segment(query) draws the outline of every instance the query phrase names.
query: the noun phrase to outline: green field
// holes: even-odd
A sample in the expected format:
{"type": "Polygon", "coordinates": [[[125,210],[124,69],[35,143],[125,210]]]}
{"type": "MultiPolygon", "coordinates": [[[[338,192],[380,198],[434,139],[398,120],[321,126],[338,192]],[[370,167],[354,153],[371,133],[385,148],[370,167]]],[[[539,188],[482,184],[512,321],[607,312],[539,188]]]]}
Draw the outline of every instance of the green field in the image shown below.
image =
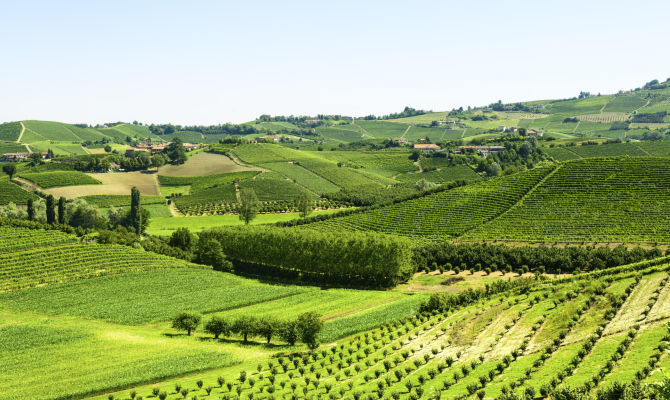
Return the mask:
{"type": "Polygon", "coordinates": [[[36,200],[38,197],[34,194],[30,192],[24,190],[16,184],[9,182],[8,177],[0,177],[0,205],[5,205],[11,202],[18,204],[26,204],[30,198],[31,199],[36,200]]]}
{"type": "MultiPolygon", "coordinates": [[[[153,217],[150,225],[147,229],[147,232],[153,235],[165,236],[170,234],[180,227],[184,227],[188,228],[193,232],[197,232],[219,226],[239,225],[243,224],[238,215],[223,215],[193,216],[185,217],[153,217]]],[[[299,219],[300,215],[296,212],[290,213],[275,213],[259,214],[255,219],[251,221],[251,224],[269,224],[299,219]]],[[[339,212],[338,208],[331,210],[323,210],[315,211],[312,215],[329,214],[339,212]]]]}
{"type": "Polygon", "coordinates": [[[102,184],[98,180],[78,171],[50,171],[52,172],[28,173],[22,173],[18,175],[21,178],[25,179],[34,183],[42,188],[49,188],[67,186],[87,185],[96,184],[102,184]]]}

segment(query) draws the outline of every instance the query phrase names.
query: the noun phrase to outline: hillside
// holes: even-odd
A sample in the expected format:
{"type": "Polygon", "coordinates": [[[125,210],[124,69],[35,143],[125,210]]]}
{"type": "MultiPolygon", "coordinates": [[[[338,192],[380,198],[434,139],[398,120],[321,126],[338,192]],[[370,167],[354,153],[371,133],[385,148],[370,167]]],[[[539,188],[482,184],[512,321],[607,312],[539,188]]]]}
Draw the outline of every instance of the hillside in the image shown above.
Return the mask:
{"type": "Polygon", "coordinates": [[[664,158],[632,157],[576,160],[560,164],[556,168],[544,167],[450,190],[376,209],[301,226],[300,229],[333,230],[367,230],[398,234],[422,239],[453,238],[459,237],[465,240],[507,240],[553,242],[670,242],[670,235],[667,212],[668,208],[670,160],[664,158]]]}
{"type": "MultiPolygon", "coordinates": [[[[515,393],[521,397],[531,392],[533,398],[572,387],[579,387],[594,394],[611,386],[614,382],[653,381],[659,376],[655,369],[670,366],[667,352],[670,332],[665,325],[670,317],[669,263],[663,262],[638,264],[552,282],[526,282],[501,293],[472,293],[454,300],[451,306],[430,302],[425,313],[395,321],[310,354],[283,354],[271,360],[259,362],[258,367],[234,369],[221,376],[225,385],[218,385],[215,375],[170,380],[139,387],[136,393],[147,396],[155,386],[160,391],[169,391],[177,382],[198,398],[212,399],[236,393],[257,398],[290,396],[294,393],[309,396],[333,396],[337,398],[391,397],[404,399],[429,398],[450,399],[460,397],[500,398],[505,393],[515,393]],[[195,384],[196,378],[204,381],[202,388],[195,384]]],[[[128,392],[124,391],[117,394],[122,399],[128,392]]]]}

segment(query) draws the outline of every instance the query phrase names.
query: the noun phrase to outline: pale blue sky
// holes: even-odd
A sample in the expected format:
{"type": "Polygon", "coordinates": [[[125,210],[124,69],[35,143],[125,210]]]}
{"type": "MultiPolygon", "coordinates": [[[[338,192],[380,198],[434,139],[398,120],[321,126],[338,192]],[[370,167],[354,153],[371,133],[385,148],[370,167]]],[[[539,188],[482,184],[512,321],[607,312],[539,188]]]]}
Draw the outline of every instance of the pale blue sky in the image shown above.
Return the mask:
{"type": "Polygon", "coordinates": [[[131,121],[209,124],[250,120],[261,114],[309,114],[324,113],[352,115],[383,114],[402,110],[405,105],[436,110],[488,103],[575,96],[580,90],[605,93],[640,86],[648,80],[670,78],[670,1],[648,1],[402,1],[58,1],[0,0],[0,121],[35,119],[81,122],[131,121]]]}

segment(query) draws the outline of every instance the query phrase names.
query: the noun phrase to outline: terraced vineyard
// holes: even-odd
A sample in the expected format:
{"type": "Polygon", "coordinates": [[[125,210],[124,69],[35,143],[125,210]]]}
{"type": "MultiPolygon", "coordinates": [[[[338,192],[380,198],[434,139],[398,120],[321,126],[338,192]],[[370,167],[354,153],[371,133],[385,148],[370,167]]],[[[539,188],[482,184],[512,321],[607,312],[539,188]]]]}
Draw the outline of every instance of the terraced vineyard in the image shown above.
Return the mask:
{"type": "Polygon", "coordinates": [[[463,237],[467,239],[495,239],[553,241],[592,241],[607,242],[612,241],[649,242],[670,243],[670,160],[661,158],[622,158],[587,159],[566,162],[518,204],[496,219],[473,230],[463,237]]]}
{"type": "Polygon", "coordinates": [[[554,166],[544,166],[525,172],[432,194],[423,197],[368,211],[315,223],[304,225],[299,229],[334,230],[365,230],[431,239],[456,237],[501,214],[517,202],[533,187],[553,170],[554,166]]]}
{"type": "MultiPolygon", "coordinates": [[[[217,379],[177,379],[138,388],[137,395],[148,395],[151,391],[172,393],[176,383],[183,394],[205,399],[234,398],[386,398],[407,399],[430,398],[440,399],[469,398],[495,399],[507,393],[507,398],[520,399],[531,394],[544,396],[573,386],[594,394],[615,382],[656,381],[660,375],[653,370],[668,358],[665,352],[670,342],[670,329],[666,328],[670,306],[668,278],[669,264],[662,262],[643,263],[551,282],[534,281],[502,293],[465,297],[462,304],[448,307],[428,307],[423,313],[388,323],[378,328],[316,351],[294,354],[281,354],[258,365],[230,371],[217,379]]],[[[116,393],[119,398],[126,398],[128,391],[116,393]]]]}

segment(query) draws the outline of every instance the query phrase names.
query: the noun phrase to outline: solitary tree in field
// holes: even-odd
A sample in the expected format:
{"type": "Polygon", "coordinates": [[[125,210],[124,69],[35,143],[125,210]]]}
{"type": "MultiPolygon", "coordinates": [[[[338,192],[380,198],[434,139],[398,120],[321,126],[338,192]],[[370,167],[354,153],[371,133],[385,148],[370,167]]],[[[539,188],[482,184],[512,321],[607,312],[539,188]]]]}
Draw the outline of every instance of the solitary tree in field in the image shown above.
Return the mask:
{"type": "Polygon", "coordinates": [[[303,192],[298,203],[298,208],[301,218],[305,218],[313,211],[314,207],[313,201],[307,192],[303,192]]]}
{"type": "Polygon", "coordinates": [[[129,217],[130,227],[138,234],[140,234],[142,226],[141,221],[141,206],[140,204],[141,198],[139,190],[135,186],[131,190],[131,205],[129,217]]]}
{"type": "Polygon", "coordinates": [[[220,335],[228,336],[231,332],[232,324],[223,318],[218,316],[213,316],[207,323],[205,326],[205,331],[209,333],[213,334],[215,339],[218,339],[220,335]]]}
{"type": "Polygon", "coordinates": [[[3,165],[2,169],[4,173],[8,175],[10,180],[14,177],[13,176],[16,172],[16,165],[12,163],[8,164],[3,165]]]}
{"type": "Polygon", "coordinates": [[[46,200],[46,213],[47,223],[49,224],[53,224],[57,221],[56,220],[55,199],[53,195],[49,195],[46,200]]]}
{"type": "Polygon", "coordinates": [[[240,195],[240,204],[239,219],[247,225],[256,217],[258,210],[258,199],[253,189],[247,188],[241,190],[240,195]]]}
{"type": "Polygon", "coordinates": [[[27,209],[28,219],[32,221],[33,220],[35,219],[35,211],[34,204],[32,199],[29,199],[27,202],[27,209]]]}
{"type": "Polygon", "coordinates": [[[60,224],[64,224],[65,222],[65,199],[64,197],[60,197],[58,203],[58,223],[60,224]]]}
{"type": "Polygon", "coordinates": [[[185,330],[190,337],[191,332],[197,328],[201,321],[201,316],[198,314],[187,312],[181,312],[173,319],[172,324],[172,328],[179,330],[185,330]]]}

